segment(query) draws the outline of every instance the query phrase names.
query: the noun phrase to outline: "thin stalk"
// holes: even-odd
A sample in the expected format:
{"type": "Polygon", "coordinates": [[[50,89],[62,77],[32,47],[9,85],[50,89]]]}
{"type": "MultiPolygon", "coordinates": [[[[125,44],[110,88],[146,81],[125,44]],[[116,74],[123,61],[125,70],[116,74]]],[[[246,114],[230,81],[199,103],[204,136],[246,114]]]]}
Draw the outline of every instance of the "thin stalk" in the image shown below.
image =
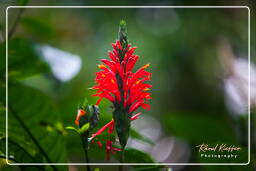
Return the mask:
{"type": "Polygon", "coordinates": [[[90,165],[88,165],[90,163],[87,147],[87,143],[86,145],[87,141],[86,143],[87,138],[83,138],[83,135],[81,135],[82,146],[83,146],[85,157],[87,165],[86,165],[87,169],[87,171],[91,171],[90,165]]]}
{"type": "Polygon", "coordinates": [[[26,8],[22,8],[20,9],[19,9],[18,13],[13,25],[10,30],[8,34],[8,39],[10,39],[14,33],[18,24],[22,14],[25,9],[26,8]]]}
{"type": "MultiPolygon", "coordinates": [[[[36,139],[33,135],[29,129],[23,121],[15,111],[9,106],[9,109],[13,115],[19,123],[21,126],[25,131],[28,135],[39,150],[45,158],[48,163],[52,163],[51,159],[49,158],[47,154],[36,139]]],[[[58,171],[58,170],[54,165],[50,165],[54,171],[58,171]]]]}
{"type": "MultiPolygon", "coordinates": [[[[124,149],[126,148],[122,148],[121,150],[120,159],[120,163],[123,163],[124,161],[124,149]]],[[[119,171],[123,171],[123,165],[119,165],[119,171]]]]}

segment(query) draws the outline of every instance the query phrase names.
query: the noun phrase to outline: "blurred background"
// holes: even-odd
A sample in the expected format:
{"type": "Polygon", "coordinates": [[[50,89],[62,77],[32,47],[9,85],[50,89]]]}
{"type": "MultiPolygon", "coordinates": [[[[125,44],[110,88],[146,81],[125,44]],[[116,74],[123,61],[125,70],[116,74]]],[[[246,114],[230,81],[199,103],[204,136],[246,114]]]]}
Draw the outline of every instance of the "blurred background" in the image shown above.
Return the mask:
{"type": "MultiPolygon", "coordinates": [[[[20,9],[10,8],[8,12],[8,28],[9,37],[8,54],[9,102],[9,117],[9,152],[15,151],[19,144],[29,155],[25,157],[20,155],[21,162],[27,162],[31,156],[37,156],[37,150],[20,127],[15,113],[24,120],[54,162],[75,163],[83,162],[84,158],[80,140],[78,136],[63,128],[74,124],[78,104],[86,97],[90,103],[94,104],[98,99],[91,96],[95,91],[87,89],[94,85],[95,74],[98,70],[97,66],[102,58],[108,58],[107,54],[108,50],[112,50],[111,44],[117,39],[119,21],[123,19],[127,21],[128,37],[132,45],[138,47],[135,53],[140,56],[136,69],[147,63],[151,64],[149,70],[153,75],[151,83],[153,86],[151,91],[153,99],[150,101],[151,111],[141,110],[142,114],[140,118],[132,123],[133,133],[128,142],[128,147],[139,151],[137,158],[131,155],[132,160],[127,161],[135,163],[153,162],[174,163],[246,163],[248,159],[248,100],[250,99],[251,114],[255,113],[256,101],[256,82],[255,78],[256,70],[255,59],[252,55],[249,63],[248,58],[248,8],[242,8],[131,8],[64,8],[40,8],[20,9]],[[237,159],[230,159],[202,158],[196,146],[205,143],[210,146],[221,143],[238,146],[242,148],[237,159]],[[248,66],[250,66],[251,78],[248,74],[248,66]],[[250,80],[250,95],[247,93],[250,80]]],[[[7,1],[1,2],[1,52],[5,51],[4,9],[9,5],[81,5],[91,5],[86,1],[70,1],[66,0],[61,2],[45,1],[7,1]]],[[[102,100],[99,128],[112,119],[110,104],[107,100],[102,100]]],[[[165,170],[169,167],[173,170],[216,170],[216,167],[204,166],[166,166],[162,168],[151,168],[151,170],[165,170]]],[[[91,162],[105,162],[104,151],[95,145],[90,152],[91,162]]],[[[1,77],[1,118],[5,117],[5,83],[1,77]]],[[[62,170],[84,170],[83,166],[62,166],[62,170]]],[[[5,137],[5,119],[1,120],[1,127],[0,135],[3,141],[5,137]]],[[[173,5],[165,1],[155,3],[153,1],[139,5],[173,5]]],[[[1,54],[1,74],[5,72],[5,56],[1,54]]],[[[0,169],[12,170],[16,169],[5,165],[3,160],[0,169]]],[[[116,166],[101,166],[101,170],[114,170],[116,166]]],[[[226,166],[224,170],[241,170],[242,167],[236,167],[226,166]]],[[[143,169],[143,167],[131,167],[127,165],[126,169],[143,169]]],[[[39,156],[32,162],[45,160],[39,156]]],[[[255,53],[255,46],[251,46],[251,51],[255,53]]],[[[119,162],[114,157],[110,162],[119,162]]],[[[250,37],[254,43],[256,37],[250,37]]],[[[250,25],[255,26],[254,19],[250,25]]],[[[252,154],[251,161],[256,160],[252,154]]],[[[255,151],[255,144],[251,148],[255,151]]]]}

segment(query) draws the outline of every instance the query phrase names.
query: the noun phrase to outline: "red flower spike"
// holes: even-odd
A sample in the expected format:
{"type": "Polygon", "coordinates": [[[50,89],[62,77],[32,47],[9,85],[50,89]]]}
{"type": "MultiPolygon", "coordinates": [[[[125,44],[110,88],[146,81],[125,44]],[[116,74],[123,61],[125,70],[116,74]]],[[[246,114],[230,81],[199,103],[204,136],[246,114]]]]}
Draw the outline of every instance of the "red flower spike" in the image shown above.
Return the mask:
{"type": "Polygon", "coordinates": [[[152,86],[145,82],[151,79],[152,74],[146,71],[149,66],[149,64],[144,65],[135,72],[132,71],[134,67],[140,56],[134,55],[136,47],[132,47],[128,42],[126,27],[125,21],[121,21],[118,35],[118,40],[112,44],[113,50],[108,53],[110,59],[101,59],[102,64],[98,65],[100,71],[96,73],[96,85],[92,89],[96,89],[96,93],[92,96],[97,96],[100,98],[96,103],[98,106],[103,98],[104,98],[110,101],[113,105],[114,110],[113,113],[113,121],[112,121],[106,125],[96,133],[93,136],[99,135],[103,131],[108,128],[108,132],[112,134],[114,127],[115,127],[119,140],[122,149],[125,148],[129,135],[130,124],[134,111],[141,107],[145,109],[150,109],[150,105],[146,103],[151,99],[151,93],[148,92],[152,86]]]}
{"type": "Polygon", "coordinates": [[[91,88],[97,90],[97,94],[92,95],[100,97],[96,104],[99,104],[103,98],[107,99],[115,105],[119,104],[126,108],[128,113],[130,113],[134,111],[140,107],[145,107],[145,102],[151,98],[149,93],[145,93],[145,91],[149,90],[152,86],[144,82],[150,79],[151,75],[152,74],[144,70],[150,66],[147,64],[142,67],[134,73],[132,73],[132,70],[139,57],[136,55],[132,55],[135,49],[136,48],[129,48],[126,53],[123,61],[121,63],[116,59],[120,59],[119,55],[114,53],[116,50],[122,50],[119,45],[120,43],[117,39],[117,43],[113,45],[115,49],[108,54],[111,60],[103,59],[101,61],[106,64],[101,64],[97,66],[103,70],[96,73],[96,81],[97,85],[91,88]],[[120,99],[123,99],[124,103],[120,104],[120,99]],[[120,84],[120,81],[123,86],[121,89],[119,88],[120,84]],[[117,77],[118,74],[121,78],[117,77]],[[122,98],[122,94],[124,94],[122,98]]]}

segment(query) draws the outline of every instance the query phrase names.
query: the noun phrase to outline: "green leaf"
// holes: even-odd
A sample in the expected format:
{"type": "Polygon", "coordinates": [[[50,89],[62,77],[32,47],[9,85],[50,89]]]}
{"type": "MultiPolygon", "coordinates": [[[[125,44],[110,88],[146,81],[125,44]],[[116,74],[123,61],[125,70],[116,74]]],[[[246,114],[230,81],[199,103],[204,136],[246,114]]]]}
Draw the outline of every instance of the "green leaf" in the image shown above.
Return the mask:
{"type": "Polygon", "coordinates": [[[66,130],[70,130],[75,132],[79,134],[80,134],[79,129],[78,131],[75,127],[69,126],[65,127],[66,130]]]}
{"type": "MultiPolygon", "coordinates": [[[[59,114],[54,104],[50,98],[46,96],[41,92],[35,89],[17,83],[13,83],[9,82],[9,108],[13,111],[18,115],[37,141],[48,156],[52,162],[59,163],[66,163],[66,155],[65,146],[64,142],[63,137],[58,131],[45,129],[46,128],[40,124],[44,122],[54,125],[54,123],[59,122],[59,114]]],[[[37,153],[42,154],[31,138],[22,126],[10,109],[8,112],[8,137],[13,139],[19,144],[29,144],[29,148],[24,147],[24,149],[30,153],[30,155],[35,156],[37,153]]],[[[58,166],[58,168],[62,170],[66,170],[67,166],[58,166]]],[[[10,153],[16,150],[10,148],[9,151],[10,153]]],[[[0,132],[4,132],[4,130],[0,130],[0,132]]],[[[0,113],[3,117],[3,112],[0,113]]],[[[46,160],[43,161],[46,162],[46,160]]]]}
{"type": "Polygon", "coordinates": [[[124,162],[127,163],[155,163],[155,162],[151,157],[150,155],[146,153],[136,149],[132,148],[126,148],[124,152],[124,162]]]}
{"type": "MultiPolygon", "coordinates": [[[[32,156],[22,147],[20,145],[9,138],[8,141],[8,148],[13,150],[11,152],[9,155],[12,159],[10,162],[23,163],[43,162],[44,161],[38,160],[33,156],[32,156]]],[[[44,170],[44,166],[19,166],[22,168],[20,169],[25,171],[29,170],[33,170],[32,169],[36,171],[43,170],[44,170]]],[[[3,137],[0,141],[0,151],[4,152],[5,151],[4,147],[5,149],[6,139],[4,138],[3,137]]]]}
{"type": "MultiPolygon", "coordinates": [[[[165,167],[163,166],[156,166],[158,165],[154,166],[155,165],[151,166],[142,166],[142,167],[130,170],[131,171],[154,171],[161,170],[159,169],[165,167]]],[[[170,170],[165,170],[168,171],[172,171],[170,170]]]]}
{"type": "MultiPolygon", "coordinates": [[[[124,152],[124,162],[127,163],[156,163],[149,154],[148,154],[137,149],[131,148],[126,148],[124,152]]],[[[135,165],[131,167],[135,168],[133,169],[136,170],[152,170],[157,171],[164,166],[157,165],[151,166],[135,165]]],[[[115,155],[111,155],[118,160],[120,156],[116,154],[115,155]]]]}
{"type": "Polygon", "coordinates": [[[90,127],[90,123],[87,123],[83,125],[78,131],[81,135],[83,133],[87,131],[88,131],[89,127],[90,127]]]}
{"type": "MultiPolygon", "coordinates": [[[[34,47],[33,43],[27,40],[20,38],[15,38],[8,41],[8,78],[11,79],[21,79],[40,73],[45,73],[50,71],[49,68],[48,64],[41,60],[39,56],[34,47]]],[[[0,71],[2,77],[5,72],[5,65],[1,64],[0,67],[0,71]]],[[[5,54],[5,44],[1,44],[0,47],[0,52],[1,54],[5,54]]]]}
{"type": "MultiPolygon", "coordinates": [[[[132,148],[126,148],[124,152],[124,162],[127,163],[155,163],[155,162],[150,155],[146,153],[136,149],[132,148]]],[[[155,165],[153,166],[144,166],[136,165],[132,167],[136,169],[135,170],[153,170],[158,171],[162,166],[155,165]]],[[[115,157],[117,157],[116,155],[115,157]]]]}
{"type": "Polygon", "coordinates": [[[165,126],[166,131],[170,133],[171,135],[176,136],[182,138],[191,143],[198,144],[210,142],[220,141],[225,142],[236,142],[236,141],[233,129],[232,129],[227,121],[221,118],[216,118],[212,116],[205,114],[206,115],[201,114],[197,114],[175,113],[168,113],[170,114],[164,116],[163,120],[162,118],[163,124],[164,128],[165,126]]]}
{"type": "Polygon", "coordinates": [[[99,168],[95,168],[94,171],[100,171],[100,169],[99,168]]]}
{"type": "Polygon", "coordinates": [[[154,145],[155,143],[150,139],[146,137],[141,134],[136,130],[132,128],[130,130],[130,136],[135,139],[139,140],[143,142],[145,142],[149,144],[154,145]]]}
{"type": "Polygon", "coordinates": [[[46,41],[49,42],[49,40],[57,36],[56,31],[55,31],[47,18],[38,18],[26,16],[27,17],[22,18],[20,22],[24,29],[29,34],[46,41]]]}
{"type": "Polygon", "coordinates": [[[30,0],[19,0],[18,3],[19,6],[26,6],[30,0]]]}

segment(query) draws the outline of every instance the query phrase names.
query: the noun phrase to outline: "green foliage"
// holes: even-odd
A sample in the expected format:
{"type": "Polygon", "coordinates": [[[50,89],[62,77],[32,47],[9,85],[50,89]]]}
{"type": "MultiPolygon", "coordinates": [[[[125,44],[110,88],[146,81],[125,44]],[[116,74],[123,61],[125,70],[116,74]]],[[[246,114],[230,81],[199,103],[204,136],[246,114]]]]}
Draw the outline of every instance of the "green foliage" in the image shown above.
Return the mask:
{"type": "Polygon", "coordinates": [[[37,37],[39,37],[45,40],[48,40],[55,36],[56,34],[53,29],[49,24],[49,22],[47,23],[46,21],[42,20],[43,21],[34,18],[32,17],[25,17],[21,19],[21,24],[29,33],[29,34],[33,35],[37,37]]]}
{"type": "Polygon", "coordinates": [[[127,163],[154,163],[154,161],[149,154],[146,153],[136,149],[132,148],[126,148],[124,152],[124,162],[127,163]]]}
{"type": "MultiPolygon", "coordinates": [[[[27,152],[23,147],[18,144],[20,142],[16,142],[9,138],[8,141],[8,146],[10,150],[11,148],[11,152],[10,152],[8,157],[12,156],[10,161],[12,162],[12,160],[16,162],[21,163],[31,163],[36,162],[32,155],[27,152]]],[[[5,152],[6,138],[1,138],[0,141],[0,150],[3,152],[5,152]]]]}
{"type": "Polygon", "coordinates": [[[155,143],[150,139],[146,137],[141,134],[136,130],[132,128],[130,130],[130,134],[131,138],[133,138],[149,144],[154,145],[155,143]]]}
{"type": "MultiPolygon", "coordinates": [[[[13,83],[9,85],[9,106],[11,110],[8,111],[9,122],[8,123],[8,137],[16,140],[20,143],[30,143],[30,147],[37,151],[34,153],[41,153],[37,146],[31,141],[31,138],[26,131],[22,127],[21,123],[18,121],[13,112],[15,112],[19,116],[35,138],[36,140],[47,154],[51,161],[57,163],[66,162],[66,155],[65,146],[62,135],[58,132],[54,130],[49,130],[42,126],[42,122],[53,124],[59,121],[59,115],[58,111],[50,99],[38,90],[18,84],[13,83]]],[[[10,152],[14,150],[10,148],[10,152]]],[[[62,169],[66,168],[61,166],[62,169]]]]}
{"type": "Polygon", "coordinates": [[[70,130],[75,132],[79,134],[80,136],[80,133],[78,129],[74,127],[70,126],[65,127],[66,130],[70,130]]]}
{"type": "Polygon", "coordinates": [[[27,5],[30,1],[31,0],[19,0],[18,3],[19,6],[23,6],[27,5]]]}
{"type": "MultiPolygon", "coordinates": [[[[124,162],[127,163],[155,163],[155,162],[151,157],[150,155],[146,153],[136,149],[132,148],[126,148],[124,152],[124,162]]],[[[156,166],[142,166],[136,165],[132,167],[137,169],[134,170],[156,170],[156,171],[163,166],[154,165],[156,166]]]]}
{"type": "Polygon", "coordinates": [[[206,114],[205,115],[199,114],[195,115],[187,113],[170,113],[164,117],[162,121],[166,129],[169,133],[173,135],[181,138],[191,143],[196,144],[204,142],[204,143],[211,142],[221,141],[224,142],[236,142],[234,132],[231,127],[230,127],[228,122],[223,119],[220,118],[216,119],[216,118],[206,114]]]}
{"type": "Polygon", "coordinates": [[[88,130],[90,127],[90,123],[87,123],[85,124],[79,129],[78,130],[79,133],[81,134],[87,131],[88,131],[88,130]]]}
{"type": "MultiPolygon", "coordinates": [[[[20,79],[28,77],[36,74],[49,72],[49,66],[39,58],[39,56],[36,51],[33,43],[27,40],[20,38],[16,38],[9,41],[8,42],[8,78],[11,79],[20,79]]],[[[0,49],[0,53],[5,53],[5,45],[1,43],[0,49]]],[[[0,70],[2,74],[5,70],[5,66],[1,65],[1,66],[0,70]]]]}

